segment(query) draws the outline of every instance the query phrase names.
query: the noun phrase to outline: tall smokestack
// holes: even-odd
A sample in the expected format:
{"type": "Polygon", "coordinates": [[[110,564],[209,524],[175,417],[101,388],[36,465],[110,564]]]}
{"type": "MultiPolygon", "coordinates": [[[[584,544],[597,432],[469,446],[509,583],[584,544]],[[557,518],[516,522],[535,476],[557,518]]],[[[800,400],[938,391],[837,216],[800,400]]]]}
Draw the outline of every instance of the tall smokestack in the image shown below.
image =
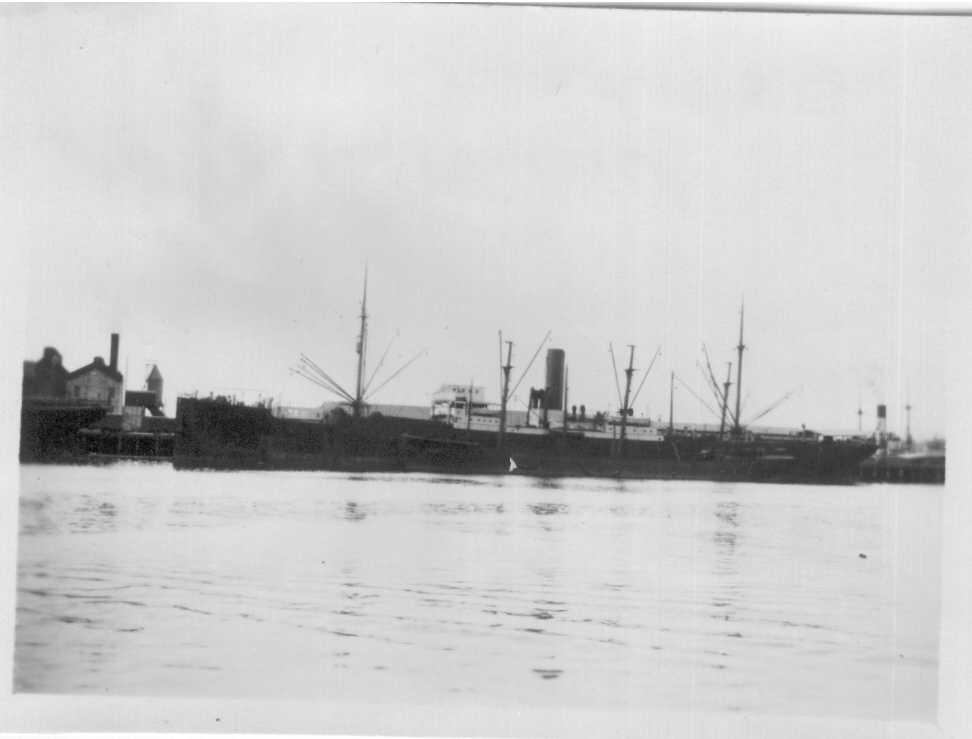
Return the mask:
{"type": "Polygon", "coordinates": [[[549,410],[563,410],[564,381],[565,367],[565,352],[561,349],[549,349],[547,353],[546,366],[545,408],[549,410]]]}
{"type": "Polygon", "coordinates": [[[110,359],[110,369],[117,372],[118,366],[119,333],[112,333],[111,336],[110,359]]]}

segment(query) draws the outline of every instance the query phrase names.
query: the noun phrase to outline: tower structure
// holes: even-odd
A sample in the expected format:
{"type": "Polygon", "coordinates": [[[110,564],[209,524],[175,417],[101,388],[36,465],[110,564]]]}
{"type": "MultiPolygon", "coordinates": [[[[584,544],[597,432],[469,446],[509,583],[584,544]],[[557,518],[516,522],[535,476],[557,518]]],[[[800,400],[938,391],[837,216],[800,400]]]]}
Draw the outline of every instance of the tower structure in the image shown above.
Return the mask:
{"type": "Polygon", "coordinates": [[[146,390],[154,394],[156,398],[156,403],[160,408],[163,404],[163,378],[156,364],[153,364],[150,372],[146,379],[146,390]]]}

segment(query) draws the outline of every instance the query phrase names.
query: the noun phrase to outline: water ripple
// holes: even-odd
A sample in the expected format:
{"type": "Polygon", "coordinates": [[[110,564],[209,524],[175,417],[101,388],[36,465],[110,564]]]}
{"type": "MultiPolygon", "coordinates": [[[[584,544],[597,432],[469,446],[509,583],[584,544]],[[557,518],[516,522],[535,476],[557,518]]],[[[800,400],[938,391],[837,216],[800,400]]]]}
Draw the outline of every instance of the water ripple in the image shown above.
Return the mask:
{"type": "Polygon", "coordinates": [[[892,555],[906,550],[922,562],[936,562],[936,509],[912,492],[889,486],[878,492],[757,486],[659,482],[549,481],[509,478],[458,481],[436,476],[181,473],[124,468],[33,470],[23,480],[14,681],[17,691],[152,695],[177,688],[187,695],[250,695],[355,700],[379,690],[390,699],[549,705],[551,700],[596,708],[624,707],[632,694],[643,704],[695,710],[765,710],[871,716],[934,715],[937,673],[937,581],[892,555]],[[928,522],[926,530],[891,529],[891,520],[928,522]]]}

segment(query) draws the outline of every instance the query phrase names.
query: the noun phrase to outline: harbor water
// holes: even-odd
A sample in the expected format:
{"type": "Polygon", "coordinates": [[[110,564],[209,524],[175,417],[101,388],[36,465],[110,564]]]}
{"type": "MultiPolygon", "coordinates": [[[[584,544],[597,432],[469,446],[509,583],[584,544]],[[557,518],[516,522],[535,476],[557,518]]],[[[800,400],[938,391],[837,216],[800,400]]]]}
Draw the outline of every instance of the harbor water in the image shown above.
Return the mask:
{"type": "Polygon", "coordinates": [[[919,485],[794,486],[677,481],[541,480],[518,476],[467,478],[437,476],[267,472],[176,472],[169,465],[133,464],[106,466],[22,466],[14,683],[18,692],[205,697],[302,698],[331,703],[415,703],[464,706],[627,708],[828,715],[895,720],[934,720],[936,708],[942,487],[919,485]]]}

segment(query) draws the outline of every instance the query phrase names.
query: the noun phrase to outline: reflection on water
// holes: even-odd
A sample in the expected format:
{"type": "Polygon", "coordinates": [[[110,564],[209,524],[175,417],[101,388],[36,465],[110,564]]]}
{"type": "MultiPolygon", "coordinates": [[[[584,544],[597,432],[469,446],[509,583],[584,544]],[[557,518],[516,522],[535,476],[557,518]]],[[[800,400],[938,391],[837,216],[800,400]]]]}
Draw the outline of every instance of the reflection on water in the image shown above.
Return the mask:
{"type": "Polygon", "coordinates": [[[345,503],[344,514],[344,519],[350,521],[359,521],[364,519],[368,516],[364,511],[359,508],[357,503],[353,501],[349,501],[345,503]]]}
{"type": "MultiPolygon", "coordinates": [[[[712,572],[716,584],[710,600],[709,618],[717,623],[713,633],[719,640],[704,652],[707,658],[706,664],[708,668],[727,672],[719,678],[725,684],[732,683],[738,687],[746,686],[745,679],[739,676],[734,656],[736,652],[734,639],[743,639],[741,632],[731,630],[739,620],[738,603],[745,603],[746,595],[737,562],[737,550],[742,506],[735,498],[719,499],[714,507],[715,529],[712,539],[715,551],[712,572]]],[[[737,702],[733,702],[727,709],[734,711],[744,710],[737,702]]]]}
{"type": "Polygon", "coordinates": [[[755,712],[828,713],[881,718],[929,718],[934,715],[937,637],[939,491],[918,486],[835,488],[584,480],[538,481],[520,477],[456,479],[443,477],[306,473],[177,473],[168,468],[120,465],[101,468],[23,467],[15,672],[17,691],[163,695],[212,695],[538,706],[641,707],[755,712]]]}
{"type": "Polygon", "coordinates": [[[568,508],[566,504],[556,503],[541,503],[537,504],[529,504],[528,507],[535,515],[552,515],[566,513],[568,512],[568,508]]]}

